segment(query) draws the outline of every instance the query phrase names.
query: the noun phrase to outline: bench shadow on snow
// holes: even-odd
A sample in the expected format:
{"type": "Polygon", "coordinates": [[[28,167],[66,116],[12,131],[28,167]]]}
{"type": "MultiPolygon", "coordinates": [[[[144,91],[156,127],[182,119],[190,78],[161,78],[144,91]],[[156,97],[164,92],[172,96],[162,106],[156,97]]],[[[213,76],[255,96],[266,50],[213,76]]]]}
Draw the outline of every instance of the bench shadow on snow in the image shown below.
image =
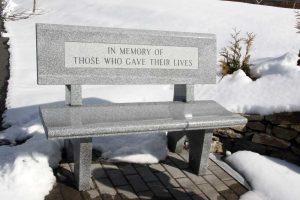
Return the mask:
{"type": "MultiPolygon", "coordinates": [[[[5,116],[6,124],[3,125],[7,128],[0,133],[0,169],[5,166],[12,169],[16,160],[24,157],[30,157],[34,160],[36,158],[40,157],[44,157],[48,158],[49,165],[53,168],[57,166],[61,159],[61,151],[63,147],[63,140],[47,140],[44,131],[42,127],[40,118],[39,116],[38,107],[44,105],[63,106],[64,102],[62,101],[47,104],[43,104],[23,107],[8,109],[6,112],[10,113],[5,116]]],[[[111,102],[96,98],[87,98],[82,101],[84,105],[90,104],[91,105],[107,103],[111,102]]]]}

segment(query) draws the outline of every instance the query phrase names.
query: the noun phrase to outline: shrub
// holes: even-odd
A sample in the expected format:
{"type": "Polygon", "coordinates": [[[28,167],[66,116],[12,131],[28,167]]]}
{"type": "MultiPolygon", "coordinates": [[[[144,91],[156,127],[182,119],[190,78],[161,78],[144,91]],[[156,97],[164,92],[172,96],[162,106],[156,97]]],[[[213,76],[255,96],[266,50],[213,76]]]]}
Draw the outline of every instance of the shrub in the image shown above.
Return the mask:
{"type": "Polygon", "coordinates": [[[234,30],[234,33],[231,34],[232,41],[229,42],[229,46],[225,47],[221,50],[220,54],[222,58],[220,61],[220,66],[222,70],[222,75],[223,77],[228,74],[231,74],[236,71],[240,69],[242,69],[245,73],[245,74],[251,78],[250,71],[250,67],[251,65],[249,61],[250,59],[250,50],[253,44],[253,43],[255,36],[253,33],[247,33],[247,34],[246,38],[240,37],[240,32],[234,30]],[[242,56],[242,48],[241,44],[242,42],[245,46],[244,56],[242,56]]]}
{"type": "MultiPolygon", "coordinates": [[[[297,11],[296,14],[296,25],[295,28],[299,31],[296,33],[300,33],[300,12],[297,11]]],[[[300,66],[300,59],[299,60],[298,58],[297,65],[300,66]]],[[[300,58],[300,50],[299,51],[298,57],[300,58]]]]}
{"type": "Polygon", "coordinates": [[[296,13],[296,25],[295,28],[299,31],[296,33],[300,33],[300,13],[298,10],[296,13]]]}

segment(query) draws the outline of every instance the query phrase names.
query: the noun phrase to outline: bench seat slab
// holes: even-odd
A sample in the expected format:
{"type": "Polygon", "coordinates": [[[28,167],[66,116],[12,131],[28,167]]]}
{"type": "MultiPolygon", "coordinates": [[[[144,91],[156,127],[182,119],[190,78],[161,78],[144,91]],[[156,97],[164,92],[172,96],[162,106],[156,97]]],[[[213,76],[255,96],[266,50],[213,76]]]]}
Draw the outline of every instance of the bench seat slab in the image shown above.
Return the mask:
{"type": "Polygon", "coordinates": [[[237,114],[231,113],[214,101],[195,101],[193,102],[176,102],[138,103],[106,104],[94,106],[44,106],[40,107],[40,112],[45,131],[48,139],[55,139],[59,138],[63,139],[93,137],[108,134],[116,134],[137,133],[161,131],[171,131],[194,130],[220,128],[243,125],[246,123],[246,119],[237,114]]]}

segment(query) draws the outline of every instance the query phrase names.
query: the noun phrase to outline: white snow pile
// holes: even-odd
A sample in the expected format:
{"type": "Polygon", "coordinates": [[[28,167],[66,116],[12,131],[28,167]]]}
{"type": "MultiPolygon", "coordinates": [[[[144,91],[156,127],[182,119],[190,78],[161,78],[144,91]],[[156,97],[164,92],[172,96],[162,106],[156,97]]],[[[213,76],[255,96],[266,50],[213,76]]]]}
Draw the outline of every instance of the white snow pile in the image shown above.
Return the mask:
{"type": "MultiPolygon", "coordinates": [[[[252,67],[252,73],[260,78],[255,81],[250,80],[241,70],[218,81],[216,86],[197,86],[195,93],[196,99],[214,99],[228,109],[235,112],[245,112],[266,114],[274,112],[299,110],[300,99],[299,80],[299,70],[296,65],[296,54],[299,48],[300,38],[294,29],[295,19],[294,9],[286,9],[215,0],[191,0],[187,3],[183,0],[112,0],[108,1],[80,0],[73,0],[71,4],[69,0],[42,0],[36,1],[36,13],[32,14],[33,0],[3,0],[4,8],[3,16],[10,20],[4,23],[9,37],[10,65],[10,76],[6,104],[7,110],[4,115],[4,125],[9,128],[0,134],[0,138],[9,140],[17,146],[0,146],[0,199],[42,199],[51,190],[54,180],[50,167],[54,167],[59,163],[62,145],[61,141],[47,141],[38,115],[38,105],[64,101],[64,86],[41,86],[36,84],[36,73],[35,23],[46,23],[109,27],[212,33],[217,34],[217,50],[227,46],[230,34],[234,28],[243,32],[253,32],[256,36],[252,55],[255,66],[252,67]],[[18,144],[21,140],[25,143],[18,144]]],[[[97,138],[93,144],[94,148],[100,149],[105,159],[133,162],[156,162],[166,157],[166,136],[164,132],[152,135],[135,135],[127,136],[97,138]]],[[[84,103],[119,102],[135,102],[172,101],[173,87],[168,85],[160,86],[83,86],[84,103]]]]}
{"type": "Polygon", "coordinates": [[[266,115],[276,112],[281,112],[300,111],[300,67],[296,65],[298,59],[297,54],[287,53],[277,58],[271,58],[253,62],[254,64],[251,69],[251,73],[256,77],[260,77],[256,81],[252,81],[242,70],[238,70],[231,75],[224,76],[215,86],[199,86],[197,90],[201,92],[196,93],[198,99],[213,99],[231,111],[238,113],[250,113],[266,115]]]}
{"type": "Polygon", "coordinates": [[[226,161],[245,177],[250,184],[253,190],[246,193],[239,199],[243,200],[294,200],[299,199],[300,193],[300,167],[282,160],[265,156],[260,155],[249,151],[239,151],[226,158],[226,161]]]}
{"type": "Polygon", "coordinates": [[[0,199],[10,199],[15,200],[19,199],[30,200],[40,200],[44,198],[44,196],[48,194],[56,180],[51,169],[57,166],[61,158],[61,153],[62,141],[47,141],[40,121],[33,120],[21,126],[15,125],[7,129],[0,135],[0,139],[6,138],[13,144],[19,141],[26,141],[25,143],[14,146],[0,146],[0,199]]]}
{"type": "Polygon", "coordinates": [[[168,151],[166,144],[167,142],[166,133],[159,133],[155,134],[151,133],[152,134],[140,134],[122,135],[117,137],[115,136],[110,136],[98,137],[93,139],[93,148],[98,149],[103,152],[101,156],[103,159],[107,159],[114,162],[115,161],[139,163],[156,163],[160,160],[165,159],[168,151]]]}

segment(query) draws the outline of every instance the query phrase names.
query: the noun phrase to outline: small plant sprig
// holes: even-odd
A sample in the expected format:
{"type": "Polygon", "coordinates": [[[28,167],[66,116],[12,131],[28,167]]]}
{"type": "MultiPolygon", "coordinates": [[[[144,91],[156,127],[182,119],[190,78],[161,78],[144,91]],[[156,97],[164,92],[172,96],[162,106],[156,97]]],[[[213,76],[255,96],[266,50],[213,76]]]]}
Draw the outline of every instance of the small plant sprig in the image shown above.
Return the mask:
{"type": "Polygon", "coordinates": [[[295,28],[299,30],[298,31],[297,33],[300,33],[300,12],[298,11],[294,12],[296,13],[296,24],[295,28]]]}
{"type": "Polygon", "coordinates": [[[229,42],[229,46],[225,47],[221,50],[220,54],[222,58],[220,61],[220,66],[222,70],[222,75],[223,77],[228,74],[231,74],[236,71],[240,69],[244,71],[246,75],[252,78],[250,74],[250,56],[251,58],[250,52],[255,36],[253,33],[247,33],[247,34],[246,38],[240,37],[240,31],[233,30],[235,31],[231,35],[232,41],[229,42]],[[245,46],[245,52],[243,56],[242,55],[242,49],[241,42],[243,42],[245,46]]]}
{"type": "MultiPolygon", "coordinates": [[[[296,13],[296,23],[295,28],[298,30],[297,33],[300,33],[300,12],[298,11],[294,12],[296,13]]],[[[299,58],[297,62],[297,66],[300,66],[300,49],[298,55],[299,58]]]]}

